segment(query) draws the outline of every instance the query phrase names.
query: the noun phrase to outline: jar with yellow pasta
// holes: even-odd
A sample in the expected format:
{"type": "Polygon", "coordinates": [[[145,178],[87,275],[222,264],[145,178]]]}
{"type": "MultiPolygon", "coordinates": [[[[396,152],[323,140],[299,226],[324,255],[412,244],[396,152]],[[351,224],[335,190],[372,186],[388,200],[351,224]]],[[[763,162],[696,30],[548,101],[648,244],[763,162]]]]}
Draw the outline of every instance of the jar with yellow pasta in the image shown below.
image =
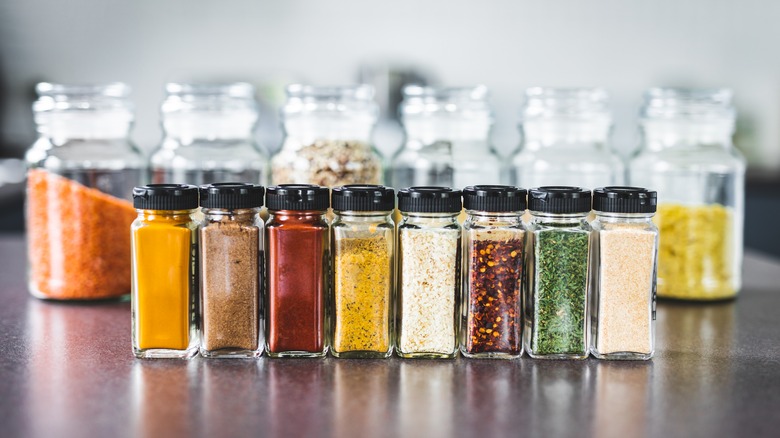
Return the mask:
{"type": "Polygon", "coordinates": [[[734,147],[732,141],[736,118],[730,90],[653,88],[646,93],[640,121],[643,145],[629,164],[629,181],[631,185],[653,187],[658,191],[658,207],[655,219],[660,232],[657,293],[662,298],[709,301],[734,298],[740,290],[743,247],[744,187],[745,160],[734,147]]]}

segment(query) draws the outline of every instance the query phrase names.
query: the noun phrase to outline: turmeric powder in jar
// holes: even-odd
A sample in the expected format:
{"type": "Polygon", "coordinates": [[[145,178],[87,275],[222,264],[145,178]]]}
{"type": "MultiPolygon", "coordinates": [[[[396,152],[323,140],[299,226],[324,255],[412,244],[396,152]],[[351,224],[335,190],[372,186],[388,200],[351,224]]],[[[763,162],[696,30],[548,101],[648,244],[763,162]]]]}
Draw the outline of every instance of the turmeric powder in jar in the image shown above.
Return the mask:
{"type": "Polygon", "coordinates": [[[198,352],[198,336],[196,316],[197,291],[195,269],[197,249],[197,224],[192,217],[198,206],[198,190],[195,186],[172,184],[153,184],[134,188],[133,196],[138,215],[131,228],[132,256],[132,332],[133,352],[137,358],[190,358],[198,352]]]}
{"type": "Polygon", "coordinates": [[[373,185],[348,185],[332,189],[332,204],[335,216],[332,228],[333,266],[333,285],[331,333],[331,352],[336,357],[363,358],[384,358],[390,356],[393,348],[392,299],[394,260],[395,226],[391,216],[394,206],[394,193],[392,188],[373,185]]]}

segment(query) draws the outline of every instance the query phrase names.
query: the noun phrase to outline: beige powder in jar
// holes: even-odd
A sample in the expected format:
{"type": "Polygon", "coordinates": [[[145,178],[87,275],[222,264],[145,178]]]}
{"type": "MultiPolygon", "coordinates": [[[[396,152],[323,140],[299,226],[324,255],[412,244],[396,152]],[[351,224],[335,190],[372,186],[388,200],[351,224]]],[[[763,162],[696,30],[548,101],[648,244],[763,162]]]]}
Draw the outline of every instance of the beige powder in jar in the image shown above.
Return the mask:
{"type": "Polygon", "coordinates": [[[613,224],[599,233],[599,283],[596,349],[599,354],[609,354],[621,352],[648,354],[652,351],[651,330],[652,318],[653,282],[656,246],[656,233],[639,226],[626,224],[613,224]]]}
{"type": "Polygon", "coordinates": [[[460,240],[460,230],[438,230],[403,228],[399,230],[401,251],[400,296],[399,317],[400,321],[399,352],[403,354],[421,354],[448,355],[453,354],[456,348],[456,302],[458,267],[458,251],[460,240]]]}
{"type": "Polygon", "coordinates": [[[314,184],[327,187],[335,187],[350,184],[380,184],[382,180],[382,167],[380,158],[375,154],[373,148],[367,143],[349,140],[319,140],[309,144],[305,144],[294,150],[287,151],[283,149],[271,162],[273,184],[314,184]]]}

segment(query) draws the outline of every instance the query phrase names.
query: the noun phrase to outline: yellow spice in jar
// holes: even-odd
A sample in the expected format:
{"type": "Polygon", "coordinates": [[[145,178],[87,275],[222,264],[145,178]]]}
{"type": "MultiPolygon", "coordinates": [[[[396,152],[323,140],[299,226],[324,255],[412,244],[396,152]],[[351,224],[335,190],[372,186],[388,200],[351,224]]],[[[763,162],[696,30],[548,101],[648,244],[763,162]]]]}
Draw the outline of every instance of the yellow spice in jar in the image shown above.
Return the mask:
{"type": "Polygon", "coordinates": [[[359,351],[382,352],[388,351],[390,343],[391,264],[391,243],[382,235],[377,237],[361,238],[345,238],[334,241],[334,315],[333,350],[338,353],[359,351]]]}
{"type": "Polygon", "coordinates": [[[733,260],[733,215],[730,209],[718,204],[695,206],[668,203],[659,205],[654,219],[659,229],[660,237],[658,259],[658,270],[657,293],[659,297],[695,300],[715,300],[733,297],[737,291],[735,282],[736,276],[733,260]]]}

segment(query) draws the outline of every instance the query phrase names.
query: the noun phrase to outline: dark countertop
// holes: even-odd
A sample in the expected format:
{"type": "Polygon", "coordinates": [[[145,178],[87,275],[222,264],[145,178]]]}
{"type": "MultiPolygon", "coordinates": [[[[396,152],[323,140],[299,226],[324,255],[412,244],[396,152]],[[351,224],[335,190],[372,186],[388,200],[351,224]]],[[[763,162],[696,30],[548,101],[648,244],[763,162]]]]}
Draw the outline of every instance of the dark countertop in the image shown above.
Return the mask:
{"type": "Polygon", "coordinates": [[[255,435],[277,437],[322,436],[633,436],[776,436],[780,431],[780,273],[780,261],[749,254],[745,264],[745,288],[738,301],[707,305],[660,303],[658,309],[656,359],[639,363],[587,361],[573,362],[534,361],[526,357],[516,361],[457,360],[443,361],[299,359],[144,361],[132,358],[129,303],[62,304],[31,299],[25,289],[24,241],[18,236],[0,237],[0,434],[4,436],[113,437],[132,436],[168,437],[177,435],[216,436],[255,435]]]}

